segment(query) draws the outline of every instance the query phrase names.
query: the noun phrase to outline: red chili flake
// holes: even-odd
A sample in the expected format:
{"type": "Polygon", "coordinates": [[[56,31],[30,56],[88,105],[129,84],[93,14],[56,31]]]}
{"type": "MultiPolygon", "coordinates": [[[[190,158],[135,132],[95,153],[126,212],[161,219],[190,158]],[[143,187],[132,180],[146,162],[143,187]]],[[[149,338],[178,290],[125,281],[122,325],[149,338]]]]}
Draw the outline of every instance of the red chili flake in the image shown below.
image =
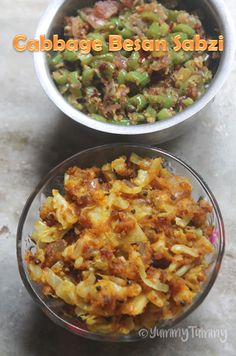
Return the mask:
{"type": "Polygon", "coordinates": [[[106,70],[107,68],[107,64],[105,63],[101,63],[103,64],[99,65],[99,71],[102,72],[106,70]]]}
{"type": "Polygon", "coordinates": [[[143,50],[142,48],[139,52],[140,58],[141,63],[143,64],[147,58],[148,58],[149,54],[148,52],[143,50]]]}

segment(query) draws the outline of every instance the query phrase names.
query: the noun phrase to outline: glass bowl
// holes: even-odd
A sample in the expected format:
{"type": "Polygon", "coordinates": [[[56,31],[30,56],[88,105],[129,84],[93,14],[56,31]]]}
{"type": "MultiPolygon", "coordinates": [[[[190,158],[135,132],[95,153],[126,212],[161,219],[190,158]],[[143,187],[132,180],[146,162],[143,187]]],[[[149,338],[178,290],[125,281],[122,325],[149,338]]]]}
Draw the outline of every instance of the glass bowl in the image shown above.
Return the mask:
{"type": "Polygon", "coordinates": [[[26,251],[35,247],[34,243],[30,238],[34,228],[34,223],[39,217],[39,209],[46,197],[50,195],[52,188],[62,190],[64,174],[68,167],[78,165],[82,168],[87,168],[94,165],[99,166],[122,155],[128,155],[134,152],[141,156],[153,158],[158,156],[163,157],[168,168],[176,174],[188,177],[192,184],[193,188],[193,196],[196,200],[200,197],[204,197],[213,207],[213,211],[209,216],[209,222],[215,226],[214,253],[209,256],[209,267],[207,271],[207,279],[202,285],[202,290],[197,296],[192,304],[184,309],[182,314],[170,320],[158,322],[156,328],[168,328],[172,327],[185,318],[201,304],[209,292],[214,283],[219,271],[224,251],[225,239],[224,230],[224,226],[220,210],[216,200],[208,187],[201,177],[191,168],[185,163],[173,155],[162,150],[153,147],[147,146],[127,144],[112,144],[93,148],[80,152],[69,158],[50,171],[46,177],[41,182],[29,198],[23,210],[19,223],[17,234],[17,255],[20,274],[25,286],[29,293],[49,318],[57,324],[76,334],[87,338],[105,341],[136,341],[142,339],[141,332],[130,333],[129,335],[107,335],[90,332],[85,324],[77,318],[69,317],[63,315],[62,308],[63,302],[59,300],[51,298],[47,298],[42,294],[40,286],[30,280],[24,258],[26,251]]]}

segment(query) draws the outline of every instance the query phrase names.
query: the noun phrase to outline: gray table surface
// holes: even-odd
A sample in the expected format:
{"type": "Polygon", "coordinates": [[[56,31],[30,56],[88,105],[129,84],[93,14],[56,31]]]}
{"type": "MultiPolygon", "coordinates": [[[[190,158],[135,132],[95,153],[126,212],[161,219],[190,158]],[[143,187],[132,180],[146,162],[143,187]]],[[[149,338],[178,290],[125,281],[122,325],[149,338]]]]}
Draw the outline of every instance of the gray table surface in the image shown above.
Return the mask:
{"type": "MultiPolygon", "coordinates": [[[[186,328],[191,325],[210,330],[223,329],[227,334],[227,342],[223,343],[218,339],[194,337],[183,343],[180,337],[175,338],[150,340],[136,344],[106,344],[89,341],[73,335],[55,325],[47,319],[30,298],[22,284],[18,273],[15,250],[15,239],[18,220],[26,199],[35,186],[48,170],[67,157],[83,148],[106,142],[106,138],[98,140],[61,114],[42,91],[34,72],[32,55],[28,53],[16,53],[12,47],[12,39],[16,34],[23,33],[33,36],[40,16],[48,4],[49,0],[0,0],[0,22],[1,26],[0,45],[1,90],[0,101],[0,275],[0,356],[23,356],[84,355],[171,355],[236,355],[236,305],[235,301],[236,283],[235,279],[236,275],[236,220],[235,216],[236,190],[235,178],[236,174],[236,120],[235,116],[236,96],[236,66],[222,91],[217,97],[209,114],[195,124],[192,130],[177,139],[162,146],[185,160],[203,176],[218,200],[225,220],[227,243],[223,265],[216,283],[204,303],[178,327],[186,328]]],[[[236,0],[226,0],[232,14],[236,18],[236,0]]]]}

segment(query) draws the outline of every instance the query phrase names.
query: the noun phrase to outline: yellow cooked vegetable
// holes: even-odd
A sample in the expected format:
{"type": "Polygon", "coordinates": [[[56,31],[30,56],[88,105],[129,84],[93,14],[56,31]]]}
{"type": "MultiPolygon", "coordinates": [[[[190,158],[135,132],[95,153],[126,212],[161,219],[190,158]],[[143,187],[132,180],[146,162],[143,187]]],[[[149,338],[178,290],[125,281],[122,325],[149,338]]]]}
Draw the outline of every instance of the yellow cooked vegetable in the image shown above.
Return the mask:
{"type": "Polygon", "coordinates": [[[70,307],[71,316],[79,318],[85,323],[89,329],[99,333],[127,334],[142,327],[150,327],[158,321],[170,319],[183,312],[185,306],[190,305],[201,288],[201,284],[206,278],[207,263],[206,257],[214,251],[210,239],[214,227],[208,223],[208,215],[213,210],[205,199],[194,201],[192,194],[192,186],[187,178],[177,176],[166,169],[161,158],[143,158],[134,153],[129,157],[122,156],[102,166],[83,169],[76,166],[68,169],[65,175],[63,196],[58,190],[52,190],[52,196],[46,199],[40,211],[40,219],[36,223],[31,238],[36,244],[36,252],[28,251],[26,257],[30,278],[43,286],[43,293],[49,298],[58,298],[70,307]]]}

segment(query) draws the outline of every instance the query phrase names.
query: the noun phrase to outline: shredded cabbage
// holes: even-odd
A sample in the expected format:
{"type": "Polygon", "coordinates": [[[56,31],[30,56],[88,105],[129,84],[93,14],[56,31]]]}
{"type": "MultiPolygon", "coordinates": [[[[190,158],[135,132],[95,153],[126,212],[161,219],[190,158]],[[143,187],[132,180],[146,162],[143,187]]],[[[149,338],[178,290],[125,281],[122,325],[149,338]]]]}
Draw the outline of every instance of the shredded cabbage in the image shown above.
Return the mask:
{"type": "Polygon", "coordinates": [[[160,291],[166,293],[169,291],[169,287],[168,285],[163,283],[159,281],[156,283],[148,279],[146,274],[145,267],[140,257],[139,262],[139,273],[142,280],[146,285],[153,289],[157,291],[160,291]]]}
{"type": "Polygon", "coordinates": [[[54,226],[51,227],[47,226],[47,224],[40,220],[35,223],[35,229],[31,236],[32,240],[33,240],[38,243],[39,242],[45,243],[49,243],[53,242],[62,238],[66,232],[66,230],[59,230],[58,227],[54,226]]]}
{"type": "Polygon", "coordinates": [[[78,221],[78,217],[72,204],[69,204],[65,198],[56,190],[55,189],[52,191],[53,197],[53,204],[56,214],[57,221],[62,225],[62,229],[68,229],[74,224],[78,221]]]}
{"type": "Polygon", "coordinates": [[[176,254],[185,254],[189,255],[193,257],[198,257],[198,253],[196,249],[195,248],[191,248],[187,246],[178,244],[171,246],[171,251],[176,254]]]}

